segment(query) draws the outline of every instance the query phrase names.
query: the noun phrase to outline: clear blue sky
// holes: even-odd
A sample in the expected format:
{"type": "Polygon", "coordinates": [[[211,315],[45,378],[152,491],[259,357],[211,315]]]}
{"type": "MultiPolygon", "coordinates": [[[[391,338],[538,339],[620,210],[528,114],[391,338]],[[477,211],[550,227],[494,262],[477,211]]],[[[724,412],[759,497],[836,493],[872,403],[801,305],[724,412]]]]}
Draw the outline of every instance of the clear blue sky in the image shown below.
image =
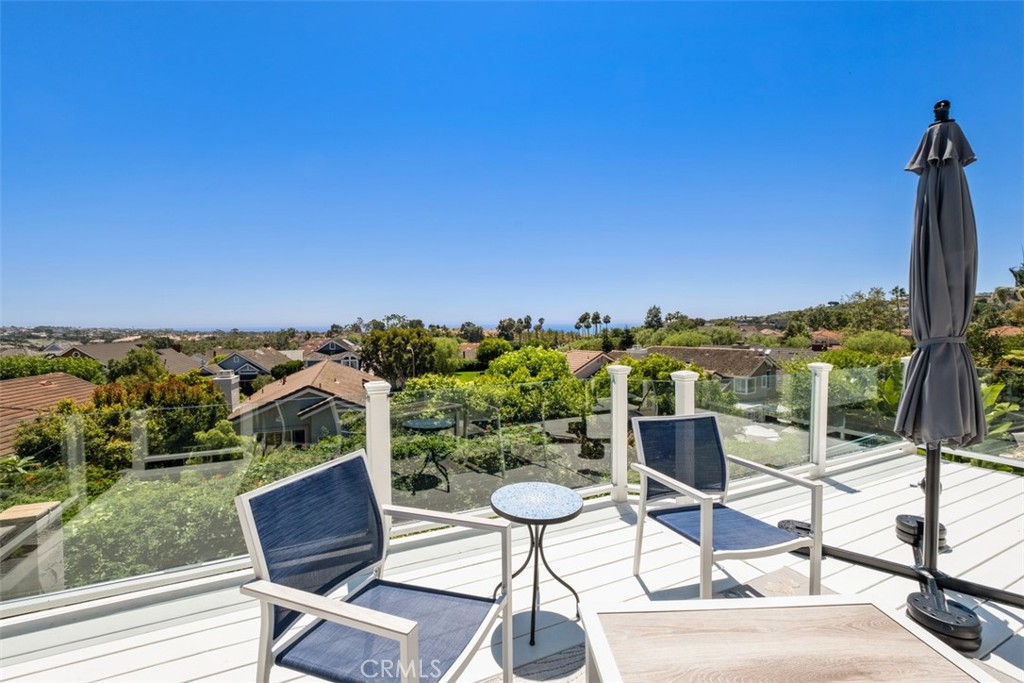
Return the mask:
{"type": "Polygon", "coordinates": [[[574,321],[582,310],[598,310],[618,323],[640,322],[650,305],[701,317],[766,313],[818,304],[876,286],[906,285],[916,176],[902,171],[929,122],[935,100],[947,98],[980,160],[967,169],[979,228],[981,292],[1008,283],[1024,247],[1024,2],[704,3],[267,3],[215,2],[4,3],[2,11],[2,324],[312,328],[397,313],[435,323],[493,325],[500,317],[543,317],[550,323],[574,321]]]}

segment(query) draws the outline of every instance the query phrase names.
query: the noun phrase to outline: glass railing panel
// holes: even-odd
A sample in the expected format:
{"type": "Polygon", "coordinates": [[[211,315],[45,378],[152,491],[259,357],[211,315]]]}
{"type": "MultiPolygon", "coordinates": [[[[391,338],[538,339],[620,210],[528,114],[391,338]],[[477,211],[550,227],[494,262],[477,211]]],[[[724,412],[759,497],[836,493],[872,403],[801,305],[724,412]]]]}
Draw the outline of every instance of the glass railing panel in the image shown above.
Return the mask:
{"type": "Polygon", "coordinates": [[[966,448],[967,452],[982,454],[1019,461],[1024,468],[1024,371],[1011,368],[978,369],[988,432],[986,438],[980,443],[966,448]]]}
{"type": "MultiPolygon", "coordinates": [[[[767,376],[767,380],[753,378],[740,383],[727,379],[711,379],[698,381],[696,389],[696,408],[698,412],[710,412],[717,415],[724,446],[728,453],[781,469],[806,463],[809,458],[809,444],[807,415],[809,415],[809,383],[806,390],[801,383],[782,373],[767,376]]],[[[735,478],[754,475],[750,470],[735,467],[731,476],[735,478]]]]}
{"type": "Polygon", "coordinates": [[[37,458],[2,471],[3,562],[1,576],[3,600],[133,577],[243,555],[245,548],[234,505],[234,496],[360,447],[365,443],[365,420],[361,407],[351,404],[282,400],[249,415],[244,409],[230,414],[224,404],[168,409],[124,410],[90,410],[44,418],[23,428],[22,448],[37,448],[37,458]]]}
{"type": "Polygon", "coordinates": [[[459,383],[426,391],[397,391],[392,398],[392,496],[395,503],[448,511],[488,507],[491,493],[502,485],[524,481],[547,481],[578,488],[609,480],[610,472],[608,438],[610,427],[608,395],[595,392],[589,383],[572,378],[553,382],[521,384],[459,383]]]}
{"type": "Polygon", "coordinates": [[[833,368],[829,374],[828,415],[826,438],[826,458],[830,459],[862,453],[901,440],[894,432],[895,417],[902,389],[902,366],[898,361],[887,365],[851,368],[833,368]]]}

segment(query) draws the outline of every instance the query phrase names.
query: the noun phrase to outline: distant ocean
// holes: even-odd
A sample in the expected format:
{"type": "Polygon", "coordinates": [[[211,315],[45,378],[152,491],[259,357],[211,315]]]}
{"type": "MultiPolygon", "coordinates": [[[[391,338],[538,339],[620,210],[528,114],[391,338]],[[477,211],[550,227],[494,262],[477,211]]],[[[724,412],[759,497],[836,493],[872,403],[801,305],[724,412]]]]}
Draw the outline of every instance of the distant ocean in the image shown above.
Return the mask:
{"type": "MultiPolygon", "coordinates": [[[[228,332],[232,329],[236,329],[242,332],[272,332],[293,327],[299,331],[326,331],[331,325],[309,325],[284,324],[277,326],[248,326],[214,327],[205,326],[172,328],[179,331],[204,332],[213,332],[217,331],[228,332]]],[[[575,331],[575,322],[570,323],[544,323],[544,330],[566,332],[575,331]]],[[[632,322],[620,323],[613,321],[608,328],[636,327],[640,324],[632,322]]],[[[497,325],[496,321],[492,323],[476,323],[487,329],[494,329],[497,325]]],[[[462,323],[438,323],[445,324],[451,329],[458,329],[462,323]]]]}

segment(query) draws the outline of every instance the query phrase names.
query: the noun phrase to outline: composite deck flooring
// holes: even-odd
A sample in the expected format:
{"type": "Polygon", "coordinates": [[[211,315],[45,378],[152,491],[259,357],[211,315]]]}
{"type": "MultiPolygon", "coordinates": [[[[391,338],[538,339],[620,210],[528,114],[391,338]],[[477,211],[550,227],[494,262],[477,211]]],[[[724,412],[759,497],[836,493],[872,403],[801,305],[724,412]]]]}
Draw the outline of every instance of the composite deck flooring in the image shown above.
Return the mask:
{"type": "MultiPolygon", "coordinates": [[[[76,619],[72,608],[56,616],[8,619],[11,634],[1,644],[0,679],[9,683],[100,681],[254,681],[258,626],[258,607],[232,587],[159,603],[76,619]]],[[[588,601],[623,602],[696,598],[699,569],[696,549],[653,522],[647,525],[640,578],[631,575],[636,499],[616,504],[606,498],[589,501],[579,518],[548,529],[545,541],[547,562],[588,601]]],[[[939,556],[940,569],[956,577],[1024,593],[1024,477],[945,462],[942,467],[942,518],[953,551],[939,556]]],[[[924,499],[917,484],[923,475],[923,458],[911,455],[878,462],[825,478],[824,543],[910,565],[912,550],[895,537],[894,518],[899,513],[921,514],[924,499]]],[[[500,573],[498,547],[491,536],[446,530],[408,537],[392,544],[387,577],[442,588],[489,595],[500,573]]],[[[542,569],[536,645],[528,645],[532,570],[525,571],[513,582],[515,664],[537,660],[583,642],[583,632],[575,617],[575,600],[542,569]]],[[[976,608],[985,626],[979,661],[1002,680],[1024,680],[1024,610],[949,592],[948,596],[976,608]]],[[[827,558],[823,565],[823,587],[838,594],[864,594],[893,610],[902,611],[908,593],[918,590],[916,582],[827,558]]],[[[795,572],[806,577],[809,562],[792,554],[745,561],[729,561],[716,568],[715,588],[718,592],[772,573],[795,572]]],[[[782,489],[734,499],[731,504],[767,521],[809,517],[809,495],[802,489],[782,489]]],[[[474,657],[461,681],[479,681],[500,673],[500,624],[474,657]]],[[[526,528],[515,528],[513,568],[521,564],[529,544],[526,528]]],[[[271,681],[304,681],[308,678],[274,667],[271,681]]]]}

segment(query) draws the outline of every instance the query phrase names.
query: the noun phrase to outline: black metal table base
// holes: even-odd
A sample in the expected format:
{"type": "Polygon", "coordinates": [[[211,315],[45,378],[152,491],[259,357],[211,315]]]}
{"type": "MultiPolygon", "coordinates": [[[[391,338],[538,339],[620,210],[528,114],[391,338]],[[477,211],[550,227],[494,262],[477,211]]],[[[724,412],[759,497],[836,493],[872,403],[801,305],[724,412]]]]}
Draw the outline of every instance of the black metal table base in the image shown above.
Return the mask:
{"type": "MultiPolygon", "coordinates": [[[[529,565],[533,558],[533,587],[531,605],[531,615],[530,646],[535,645],[536,623],[536,613],[539,607],[539,559],[543,564],[550,576],[572,593],[576,601],[576,618],[580,619],[579,608],[580,598],[577,592],[564,580],[553,571],[546,559],[543,549],[543,539],[547,524],[538,525],[528,524],[527,526],[530,536],[530,547],[527,555],[522,565],[512,574],[511,579],[517,578],[529,565]]],[[[493,593],[495,597],[502,584],[498,584],[493,593]]]]}

